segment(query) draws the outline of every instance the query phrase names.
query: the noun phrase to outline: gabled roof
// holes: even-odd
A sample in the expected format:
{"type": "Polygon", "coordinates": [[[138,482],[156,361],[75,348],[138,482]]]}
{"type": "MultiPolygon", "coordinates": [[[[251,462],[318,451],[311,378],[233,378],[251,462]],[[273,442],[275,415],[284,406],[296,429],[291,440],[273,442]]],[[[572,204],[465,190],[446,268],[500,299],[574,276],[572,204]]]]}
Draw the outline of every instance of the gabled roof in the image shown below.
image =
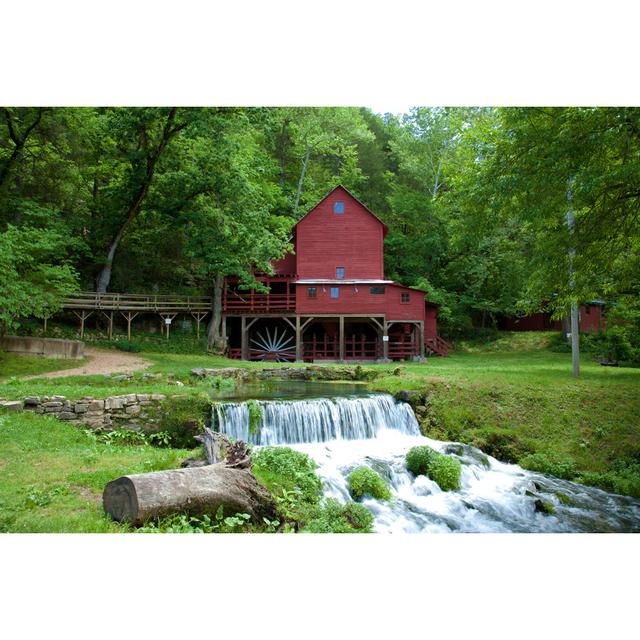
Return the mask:
{"type": "Polygon", "coordinates": [[[384,232],[383,236],[386,236],[388,229],[387,225],[363,203],[342,185],[338,185],[332,189],[295,224],[293,228],[295,229],[299,223],[312,213],[322,202],[338,189],[342,190],[349,196],[364,208],[364,210],[383,226],[384,232]]]}

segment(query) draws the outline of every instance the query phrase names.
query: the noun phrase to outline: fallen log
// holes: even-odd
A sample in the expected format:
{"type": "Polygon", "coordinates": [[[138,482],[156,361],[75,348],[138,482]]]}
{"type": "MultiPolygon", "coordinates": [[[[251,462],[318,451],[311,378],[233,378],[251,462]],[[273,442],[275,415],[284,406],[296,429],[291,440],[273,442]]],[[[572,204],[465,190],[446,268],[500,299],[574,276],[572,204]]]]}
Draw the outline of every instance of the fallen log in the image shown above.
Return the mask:
{"type": "Polygon", "coordinates": [[[277,519],[277,507],[272,497],[249,470],[228,467],[223,462],[199,467],[178,469],[123,476],[107,484],[103,493],[103,504],[105,512],[118,522],[128,522],[138,526],[149,520],[179,512],[191,515],[214,514],[222,505],[225,515],[248,513],[255,522],[262,522],[262,518],[277,519]]]}

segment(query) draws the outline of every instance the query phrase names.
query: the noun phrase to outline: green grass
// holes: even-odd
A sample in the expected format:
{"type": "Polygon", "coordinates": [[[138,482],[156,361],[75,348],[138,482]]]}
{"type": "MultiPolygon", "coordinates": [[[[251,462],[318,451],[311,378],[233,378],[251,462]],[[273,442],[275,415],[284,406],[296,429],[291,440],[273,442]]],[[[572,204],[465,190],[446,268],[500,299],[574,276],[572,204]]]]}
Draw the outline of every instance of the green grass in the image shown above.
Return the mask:
{"type": "Polygon", "coordinates": [[[106,483],[122,475],[177,467],[182,459],[188,457],[191,452],[184,450],[154,448],[149,446],[126,446],[100,443],[80,429],[55,419],[27,412],[19,413],[0,411],[0,532],[121,532],[129,529],[115,523],[102,512],[101,495],[106,483]]]}
{"type": "MultiPolygon", "coordinates": [[[[455,350],[449,358],[431,358],[424,364],[406,363],[400,375],[392,374],[398,365],[373,365],[383,374],[369,385],[373,389],[391,392],[412,388],[429,394],[431,407],[424,425],[427,434],[434,438],[457,440],[473,444],[506,461],[539,460],[541,454],[559,468],[575,469],[575,478],[616,491],[636,495],[640,452],[640,369],[601,367],[584,354],[580,379],[571,377],[571,354],[550,352],[545,346],[549,334],[501,334],[495,339],[466,344],[464,351],[455,350]]],[[[0,413],[0,531],[122,531],[101,514],[100,495],[105,483],[119,475],[175,466],[187,453],[149,447],[114,446],[96,443],[76,428],[40,415],[0,413]]],[[[102,376],[0,381],[0,398],[18,398],[28,395],[64,395],[72,399],[88,395],[99,397],[136,392],[175,394],[198,394],[211,388],[211,381],[194,380],[189,374],[193,367],[258,367],[275,365],[242,362],[200,354],[144,353],[151,363],[149,371],[163,373],[161,380],[142,380],[142,372],[137,372],[132,381],[115,382],[102,376]],[[173,374],[185,383],[184,387],[169,385],[166,375],[173,374]]],[[[69,362],[55,361],[50,368],[69,366],[69,362]]],[[[49,366],[48,362],[39,359],[29,366],[49,366]]]]}
{"type": "Polygon", "coordinates": [[[53,359],[31,356],[22,355],[0,351],[0,383],[12,377],[17,376],[35,375],[52,371],[74,368],[82,365],[87,360],[75,360],[53,359]]]}

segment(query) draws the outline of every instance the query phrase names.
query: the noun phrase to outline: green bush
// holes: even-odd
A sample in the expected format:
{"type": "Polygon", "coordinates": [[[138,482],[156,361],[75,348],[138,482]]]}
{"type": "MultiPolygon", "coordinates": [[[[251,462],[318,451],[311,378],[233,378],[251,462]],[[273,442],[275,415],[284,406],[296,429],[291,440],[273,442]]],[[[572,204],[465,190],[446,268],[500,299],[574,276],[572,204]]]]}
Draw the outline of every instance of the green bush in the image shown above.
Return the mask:
{"type": "Polygon", "coordinates": [[[166,398],[161,404],[159,415],[159,431],[166,433],[172,447],[191,449],[197,445],[193,437],[203,431],[205,420],[210,416],[211,404],[210,400],[205,394],[184,397],[180,396],[166,398]]]}
{"type": "Polygon", "coordinates": [[[575,479],[584,484],[598,487],[608,492],[640,498],[640,463],[634,462],[619,461],[612,470],[603,473],[589,472],[580,473],[575,479]]]}
{"type": "Polygon", "coordinates": [[[443,491],[456,490],[460,490],[461,463],[458,460],[449,456],[439,454],[429,466],[429,475],[440,487],[443,491]]]}
{"type": "Polygon", "coordinates": [[[574,460],[568,457],[564,457],[559,455],[550,455],[542,453],[534,453],[526,456],[519,461],[519,465],[526,469],[555,476],[562,479],[572,480],[576,474],[576,465],[574,460]]]}
{"type": "Polygon", "coordinates": [[[406,455],[406,462],[408,470],[415,475],[429,475],[428,471],[431,464],[439,454],[434,450],[427,446],[419,446],[411,449],[406,455]]]}
{"type": "Polygon", "coordinates": [[[348,478],[349,490],[352,496],[356,500],[360,500],[363,496],[368,495],[380,500],[389,500],[392,496],[390,489],[384,479],[377,473],[368,467],[363,466],[356,469],[349,474],[348,478]]]}
{"type": "Polygon", "coordinates": [[[317,508],[305,525],[301,528],[301,532],[310,533],[368,533],[372,531],[374,517],[367,508],[357,503],[351,502],[346,505],[342,505],[334,499],[328,498],[317,508]]]}
{"type": "Polygon", "coordinates": [[[113,346],[118,350],[126,352],[131,352],[135,353],[143,351],[140,344],[133,341],[116,341],[118,342],[113,342],[113,346]]]}
{"type": "Polygon", "coordinates": [[[274,494],[281,496],[283,492],[299,492],[299,498],[304,502],[314,504],[319,501],[322,484],[316,473],[317,464],[305,454],[286,447],[270,446],[253,449],[251,455],[254,465],[252,470],[259,481],[274,494]]]}

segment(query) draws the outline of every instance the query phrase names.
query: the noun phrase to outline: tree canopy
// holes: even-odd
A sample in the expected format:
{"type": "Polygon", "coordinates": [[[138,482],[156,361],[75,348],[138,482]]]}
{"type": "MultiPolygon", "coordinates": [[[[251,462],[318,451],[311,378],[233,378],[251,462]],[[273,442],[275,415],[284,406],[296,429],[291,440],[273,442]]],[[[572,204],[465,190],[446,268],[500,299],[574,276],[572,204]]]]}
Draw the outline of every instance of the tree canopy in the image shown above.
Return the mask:
{"type": "Polygon", "coordinates": [[[234,108],[0,108],[0,323],[13,328],[22,316],[50,316],[64,293],[77,288],[105,291],[219,294],[223,276],[234,274],[251,287],[255,268],[269,271],[269,261],[285,254],[292,225],[336,184],[343,184],[382,218],[389,228],[385,249],[387,275],[423,290],[441,306],[440,323],[450,333],[478,325],[489,326],[501,315],[547,308],[561,316],[572,300],[614,299],[633,316],[640,285],[640,109],[630,108],[415,108],[402,116],[378,115],[365,108],[328,107],[234,108]],[[569,206],[575,213],[575,232],[571,235],[565,221],[569,206]]]}

